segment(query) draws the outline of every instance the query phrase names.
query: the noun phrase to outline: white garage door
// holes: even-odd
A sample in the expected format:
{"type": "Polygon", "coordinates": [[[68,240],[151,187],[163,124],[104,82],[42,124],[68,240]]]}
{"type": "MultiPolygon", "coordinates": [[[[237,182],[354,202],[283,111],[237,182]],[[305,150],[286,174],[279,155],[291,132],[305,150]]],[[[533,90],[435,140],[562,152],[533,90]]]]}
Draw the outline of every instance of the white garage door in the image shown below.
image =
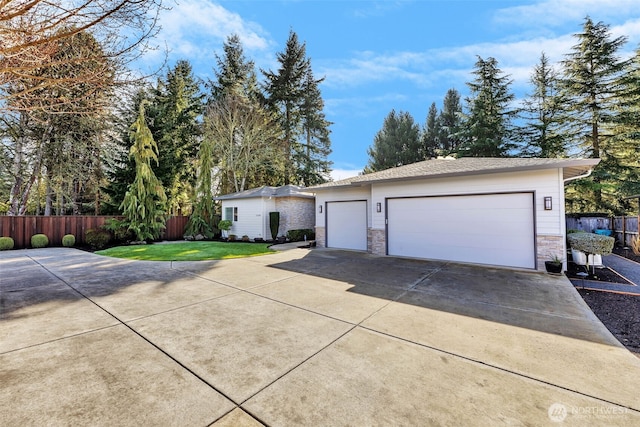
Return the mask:
{"type": "Polygon", "coordinates": [[[358,250],[367,250],[367,220],[366,201],[347,201],[345,202],[328,202],[326,205],[326,227],[327,247],[358,250]]]}
{"type": "Polygon", "coordinates": [[[532,193],[512,193],[505,194],[451,196],[389,199],[387,205],[388,231],[388,254],[401,256],[527,268],[535,268],[534,210],[532,193]]]}

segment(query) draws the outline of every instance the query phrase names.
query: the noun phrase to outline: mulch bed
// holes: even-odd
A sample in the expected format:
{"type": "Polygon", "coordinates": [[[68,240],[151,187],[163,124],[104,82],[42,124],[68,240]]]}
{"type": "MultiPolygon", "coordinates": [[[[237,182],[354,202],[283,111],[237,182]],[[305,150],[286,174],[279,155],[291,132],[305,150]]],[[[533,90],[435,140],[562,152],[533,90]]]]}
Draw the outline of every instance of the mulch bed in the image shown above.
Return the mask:
{"type": "Polygon", "coordinates": [[[635,353],[640,357],[640,296],[636,296],[616,293],[586,290],[577,290],[594,313],[607,328],[626,348],[635,353]]]}
{"type": "MultiPolygon", "coordinates": [[[[594,313],[607,328],[626,348],[640,356],[640,296],[609,292],[577,289],[580,294],[594,313]]],[[[608,268],[595,269],[595,277],[589,277],[589,280],[594,280],[630,284],[608,268]]],[[[627,250],[620,248],[614,248],[614,253],[640,263],[640,256],[634,255],[631,250],[627,250]]],[[[574,274],[578,271],[573,263],[569,263],[566,275],[571,278],[578,277],[574,274]]]]}

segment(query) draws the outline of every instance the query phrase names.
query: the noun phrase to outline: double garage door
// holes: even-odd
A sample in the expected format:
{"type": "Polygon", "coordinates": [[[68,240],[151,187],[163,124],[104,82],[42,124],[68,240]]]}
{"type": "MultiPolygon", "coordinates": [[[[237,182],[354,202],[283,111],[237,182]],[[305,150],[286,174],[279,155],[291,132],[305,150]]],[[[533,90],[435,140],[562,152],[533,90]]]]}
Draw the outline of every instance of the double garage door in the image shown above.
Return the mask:
{"type": "Polygon", "coordinates": [[[527,268],[535,268],[534,193],[509,193],[501,194],[400,198],[387,200],[387,250],[389,255],[527,268]]]}
{"type": "MultiPolygon", "coordinates": [[[[535,269],[536,265],[535,256],[534,199],[533,192],[517,193],[400,198],[389,198],[386,204],[387,238],[387,254],[396,256],[454,261],[535,269]]],[[[327,202],[326,209],[327,247],[367,250],[367,201],[327,202]]]]}

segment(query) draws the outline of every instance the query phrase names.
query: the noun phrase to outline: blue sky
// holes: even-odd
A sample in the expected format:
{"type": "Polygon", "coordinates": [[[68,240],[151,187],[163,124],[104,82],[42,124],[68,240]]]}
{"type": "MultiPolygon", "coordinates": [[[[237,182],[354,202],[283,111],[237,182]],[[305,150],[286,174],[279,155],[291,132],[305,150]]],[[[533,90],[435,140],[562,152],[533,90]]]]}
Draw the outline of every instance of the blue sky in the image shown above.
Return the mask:
{"type": "MultiPolygon", "coordinates": [[[[337,179],[358,174],[368,161],[367,150],[391,109],[409,112],[420,125],[424,123],[429,106],[434,101],[440,109],[443,96],[449,88],[455,88],[465,97],[468,92],[465,82],[469,81],[477,56],[496,58],[501,69],[513,79],[512,91],[521,99],[529,89],[528,79],[543,50],[554,64],[561,60],[575,42],[572,35],[580,30],[585,16],[609,24],[613,36],[624,35],[630,38],[622,54],[629,55],[640,46],[640,10],[637,0],[417,0],[413,1],[263,0],[178,0],[159,17],[162,28],[156,41],[169,50],[169,65],[186,58],[193,65],[195,74],[203,79],[212,78],[216,54],[220,54],[223,42],[230,34],[239,34],[246,54],[259,68],[277,71],[276,54],[283,51],[290,30],[295,31],[306,47],[316,78],[326,77],[321,86],[327,119],[334,123],[331,128],[333,177],[337,179]]],[[[147,54],[140,68],[146,71],[157,67],[163,56],[157,52],[147,54]]]]}

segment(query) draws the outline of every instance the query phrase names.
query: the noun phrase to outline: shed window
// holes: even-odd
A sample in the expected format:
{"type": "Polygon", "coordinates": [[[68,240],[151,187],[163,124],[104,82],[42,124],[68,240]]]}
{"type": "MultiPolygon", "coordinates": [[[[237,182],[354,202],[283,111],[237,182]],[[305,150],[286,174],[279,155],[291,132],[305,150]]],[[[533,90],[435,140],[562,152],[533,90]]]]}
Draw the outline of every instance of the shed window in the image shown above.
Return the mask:
{"type": "Polygon", "coordinates": [[[226,207],[225,210],[224,215],[224,219],[227,220],[233,220],[234,208],[232,207],[226,207]]]}

